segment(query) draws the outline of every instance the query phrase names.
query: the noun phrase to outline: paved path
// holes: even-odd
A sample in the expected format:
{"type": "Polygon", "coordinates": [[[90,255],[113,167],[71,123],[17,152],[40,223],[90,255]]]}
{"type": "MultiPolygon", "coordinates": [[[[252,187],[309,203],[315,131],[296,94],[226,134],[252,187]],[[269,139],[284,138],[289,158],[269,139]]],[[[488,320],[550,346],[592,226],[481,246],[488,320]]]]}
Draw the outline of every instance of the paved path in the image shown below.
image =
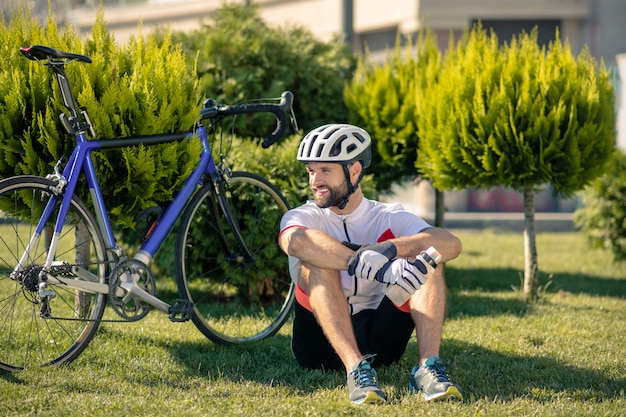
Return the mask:
{"type": "MultiPolygon", "coordinates": [[[[523,213],[503,213],[499,212],[495,213],[467,212],[462,213],[456,212],[447,212],[444,217],[445,227],[451,229],[498,229],[510,231],[523,231],[524,223],[523,213]]],[[[536,232],[556,232],[573,231],[577,230],[573,221],[573,213],[546,213],[540,212],[535,214],[535,228],[536,232]]],[[[423,217],[432,224],[434,221],[434,217],[430,215],[424,215],[423,217]]]]}

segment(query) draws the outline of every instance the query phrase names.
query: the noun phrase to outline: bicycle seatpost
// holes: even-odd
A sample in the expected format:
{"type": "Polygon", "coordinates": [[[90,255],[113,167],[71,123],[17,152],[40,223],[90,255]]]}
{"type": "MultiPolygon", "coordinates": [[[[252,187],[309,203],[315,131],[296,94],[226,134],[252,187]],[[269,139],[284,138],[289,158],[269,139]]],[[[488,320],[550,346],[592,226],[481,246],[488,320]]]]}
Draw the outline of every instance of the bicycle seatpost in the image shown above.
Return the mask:
{"type": "Polygon", "coordinates": [[[79,132],[88,132],[92,137],[96,136],[90,119],[86,111],[78,112],[77,108],[65,68],[66,62],[57,62],[49,59],[48,66],[55,76],[60,89],[65,107],[70,111],[70,115],[69,119],[65,114],[60,114],[60,120],[68,133],[74,135],[79,132]]]}
{"type": "Polygon", "coordinates": [[[65,65],[76,60],[87,63],[93,62],[88,56],[64,52],[46,46],[38,45],[33,45],[28,47],[21,47],[20,50],[26,58],[44,63],[54,75],[61,93],[64,106],[69,110],[70,114],[69,119],[66,114],[61,114],[60,119],[68,133],[74,135],[79,132],[89,132],[93,138],[95,134],[89,117],[85,111],[79,113],[76,104],[65,68],[65,65]]]}
{"type": "Polygon", "coordinates": [[[70,119],[73,118],[78,117],[79,113],[78,113],[65,68],[65,62],[59,62],[49,61],[48,66],[53,73],[59,86],[63,101],[64,105],[70,112],[70,119]]]}

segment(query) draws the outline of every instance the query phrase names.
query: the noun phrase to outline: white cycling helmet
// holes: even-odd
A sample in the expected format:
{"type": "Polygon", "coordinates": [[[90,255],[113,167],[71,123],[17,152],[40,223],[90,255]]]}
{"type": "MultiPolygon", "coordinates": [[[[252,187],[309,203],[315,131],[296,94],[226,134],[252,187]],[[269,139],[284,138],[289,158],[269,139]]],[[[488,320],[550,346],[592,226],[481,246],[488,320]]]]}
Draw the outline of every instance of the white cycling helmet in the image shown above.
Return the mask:
{"type": "Polygon", "coordinates": [[[370,165],[371,159],[371,139],[368,133],[363,129],[359,127],[347,124],[328,124],[319,127],[309,132],[303,139],[298,149],[297,160],[305,163],[312,162],[336,162],[345,165],[352,163],[356,161],[360,161],[364,169],[370,165]]]}

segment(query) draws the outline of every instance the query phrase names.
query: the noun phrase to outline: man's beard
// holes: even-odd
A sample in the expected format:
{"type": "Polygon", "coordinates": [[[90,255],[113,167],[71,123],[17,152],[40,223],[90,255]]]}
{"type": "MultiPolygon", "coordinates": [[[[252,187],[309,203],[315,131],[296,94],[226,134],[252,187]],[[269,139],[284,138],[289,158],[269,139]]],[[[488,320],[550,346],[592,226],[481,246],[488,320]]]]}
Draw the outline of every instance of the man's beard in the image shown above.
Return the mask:
{"type": "Polygon", "coordinates": [[[328,193],[325,197],[321,197],[314,193],[314,197],[316,205],[321,208],[326,208],[340,206],[346,200],[349,195],[347,186],[344,182],[341,186],[333,188],[328,186],[328,193]]]}

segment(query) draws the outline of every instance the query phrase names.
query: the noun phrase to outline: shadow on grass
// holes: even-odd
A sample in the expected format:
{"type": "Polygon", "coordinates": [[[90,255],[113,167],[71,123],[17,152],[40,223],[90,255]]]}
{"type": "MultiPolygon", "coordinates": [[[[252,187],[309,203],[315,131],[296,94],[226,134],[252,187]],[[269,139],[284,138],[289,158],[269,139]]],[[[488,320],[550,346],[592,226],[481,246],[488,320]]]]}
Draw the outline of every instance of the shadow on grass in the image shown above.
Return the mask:
{"type": "MultiPolygon", "coordinates": [[[[562,400],[595,402],[623,398],[626,387],[626,376],[615,377],[611,370],[599,370],[586,367],[583,359],[578,366],[564,364],[549,356],[532,354],[522,355],[508,354],[456,339],[448,338],[443,341],[442,351],[447,355],[454,358],[454,364],[448,369],[452,380],[462,387],[466,405],[479,401],[510,401],[524,399],[545,403],[562,400]]],[[[189,389],[190,379],[203,378],[212,381],[238,384],[253,383],[269,387],[280,387],[282,394],[286,391],[291,395],[306,396],[321,390],[343,389],[346,377],[339,371],[314,371],[301,369],[292,357],[289,346],[290,336],[280,335],[249,345],[217,345],[207,340],[171,344],[167,339],[156,340],[148,336],[129,336],[116,330],[108,329],[101,337],[121,338],[126,343],[141,344],[167,350],[181,366],[180,375],[169,375],[166,379],[151,361],[146,362],[146,369],[137,369],[130,373],[119,373],[116,378],[129,378],[133,385],[141,384],[154,389],[165,383],[169,388],[178,385],[184,390],[189,389]]],[[[394,387],[391,403],[409,394],[407,389],[408,373],[417,355],[416,343],[411,342],[404,357],[396,364],[377,368],[382,387],[394,387]]],[[[19,374],[0,372],[1,377],[10,383],[22,383],[19,374]]],[[[83,392],[86,388],[84,382],[76,381],[75,389],[83,392]]],[[[96,358],[89,365],[94,367],[105,366],[96,358]]],[[[68,366],[82,367],[80,357],[76,363],[68,366]]],[[[73,383],[69,383],[63,389],[73,389],[73,383]]]]}
{"type": "Polygon", "coordinates": [[[11,372],[4,370],[0,370],[0,379],[2,379],[8,382],[16,384],[24,384],[26,383],[23,379],[19,377],[19,371],[17,372],[11,372]]]}
{"type": "MultiPolygon", "coordinates": [[[[445,339],[442,350],[454,358],[454,364],[450,369],[451,379],[460,385],[468,402],[481,400],[506,401],[523,398],[544,402],[565,398],[581,401],[597,401],[623,398],[626,378],[611,378],[610,373],[585,367],[582,360],[580,366],[565,365],[550,356],[529,354],[523,356],[504,353],[454,339],[445,339]]],[[[295,395],[307,395],[322,389],[334,389],[345,386],[345,375],[336,371],[306,370],[299,367],[291,355],[288,336],[278,335],[263,341],[248,345],[222,346],[208,342],[183,343],[167,347],[189,373],[212,380],[224,380],[236,383],[252,382],[268,386],[279,386],[290,391],[295,395]]],[[[381,383],[388,386],[395,386],[400,395],[407,393],[408,373],[413,364],[412,359],[417,357],[417,349],[413,341],[403,358],[396,364],[378,369],[381,383]]]]}
{"type": "Polygon", "coordinates": [[[445,339],[443,345],[444,350],[456,359],[451,370],[452,379],[462,387],[467,398],[509,401],[518,398],[529,398],[536,401],[550,401],[558,398],[582,401],[597,401],[623,398],[626,387],[626,377],[612,378],[609,370],[601,371],[584,366],[585,360],[580,361],[580,366],[565,364],[550,356],[529,354],[524,356],[507,354],[455,339],[445,339]]]}
{"type": "MultiPolygon", "coordinates": [[[[446,271],[446,278],[450,291],[480,291],[485,293],[515,290],[520,290],[523,285],[523,271],[511,268],[479,268],[463,269],[448,267],[446,271]]],[[[584,294],[602,296],[608,296],[622,298],[626,297],[626,287],[624,280],[583,274],[560,273],[547,275],[540,272],[539,285],[550,293],[564,291],[575,294],[584,294]]]]}
{"type": "MultiPolygon", "coordinates": [[[[304,370],[298,366],[291,353],[289,336],[277,335],[258,342],[247,344],[225,345],[213,343],[209,340],[187,341],[173,343],[163,338],[156,339],[148,335],[133,335],[130,341],[128,335],[115,329],[107,329],[101,332],[100,337],[119,339],[119,343],[130,343],[134,345],[144,345],[167,351],[175,361],[182,365],[184,378],[173,376],[167,382],[169,386],[183,383],[189,377],[198,377],[217,382],[221,381],[239,383],[250,381],[263,385],[283,387],[296,393],[305,394],[321,389],[332,389],[345,384],[345,375],[334,371],[312,371],[304,370]]],[[[152,364],[146,360],[145,369],[138,370],[137,374],[141,375],[140,383],[150,386],[157,385],[163,382],[159,369],[152,372],[152,364]]],[[[92,361],[91,365],[100,366],[92,361]]]]}
{"type": "MultiPolygon", "coordinates": [[[[305,395],[321,389],[334,389],[345,384],[345,374],[335,371],[305,370],[297,364],[291,353],[289,336],[277,335],[265,340],[248,345],[234,345],[228,346],[209,343],[212,350],[204,356],[214,365],[202,368],[210,378],[228,378],[235,382],[246,380],[270,386],[279,386],[292,390],[294,394],[299,393],[305,395]]],[[[184,365],[193,367],[197,365],[195,357],[191,362],[184,365]]],[[[189,361],[193,356],[182,355],[180,360],[189,361]]],[[[209,345],[203,345],[206,350],[209,345]]]]}
{"type": "MultiPolygon", "coordinates": [[[[522,291],[523,283],[523,277],[520,271],[509,268],[473,268],[469,270],[450,268],[446,268],[446,278],[449,291],[448,317],[463,316],[473,317],[507,315],[523,316],[527,313],[530,306],[525,303],[522,291]],[[495,296],[494,293],[505,293],[515,294],[510,297],[495,296]]],[[[617,279],[579,274],[560,273],[549,276],[540,276],[540,293],[567,293],[626,298],[626,281],[617,279]]]]}
{"type": "MultiPolygon", "coordinates": [[[[456,359],[450,371],[453,380],[461,386],[467,401],[488,400],[509,401],[520,398],[529,398],[536,401],[547,402],[561,397],[581,401],[595,401],[622,398],[626,383],[626,378],[613,379],[603,372],[580,366],[565,365],[551,357],[531,354],[524,356],[506,354],[476,345],[452,339],[445,339],[444,350],[456,359]]],[[[300,369],[291,356],[289,349],[289,338],[285,336],[277,336],[249,346],[223,346],[195,343],[172,346],[172,352],[190,372],[213,379],[227,379],[235,382],[250,381],[269,386],[279,386],[292,390],[294,395],[306,395],[321,389],[334,389],[345,384],[345,378],[342,373],[334,371],[315,371],[300,369]],[[189,355],[188,351],[195,351],[196,355],[189,355]]],[[[416,357],[416,348],[412,344],[400,363],[378,369],[382,384],[396,386],[399,392],[405,392],[408,380],[408,371],[412,365],[410,358],[416,357]]]]}
{"type": "Polygon", "coordinates": [[[531,307],[524,302],[522,296],[515,298],[498,298],[487,293],[470,293],[450,291],[448,299],[448,317],[493,317],[505,315],[510,315],[520,317],[524,317],[531,307]]]}

